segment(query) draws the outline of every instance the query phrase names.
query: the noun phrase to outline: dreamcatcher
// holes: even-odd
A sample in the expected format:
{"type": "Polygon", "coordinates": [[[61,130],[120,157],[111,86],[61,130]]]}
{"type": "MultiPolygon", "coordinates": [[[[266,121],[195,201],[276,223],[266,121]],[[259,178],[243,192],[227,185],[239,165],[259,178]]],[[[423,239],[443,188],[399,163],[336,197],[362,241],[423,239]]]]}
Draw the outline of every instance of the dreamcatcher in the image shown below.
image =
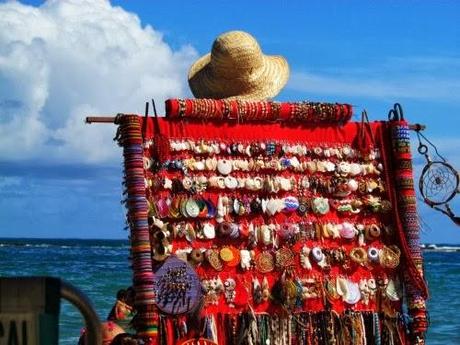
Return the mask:
{"type": "MultiPolygon", "coordinates": [[[[422,171],[419,181],[419,189],[425,203],[432,208],[443,213],[449,217],[455,224],[460,226],[460,217],[455,215],[448,204],[460,191],[459,187],[460,181],[459,173],[448,163],[444,157],[440,155],[435,145],[421,133],[422,125],[415,125],[415,129],[419,143],[418,148],[418,152],[426,158],[426,164],[422,171]],[[424,141],[429,144],[434,150],[436,155],[436,159],[432,160],[428,152],[428,146],[422,142],[424,141]]],[[[388,117],[390,121],[403,121],[404,117],[401,105],[395,102],[393,109],[390,110],[388,117]]]]}
{"type": "Polygon", "coordinates": [[[418,147],[418,151],[421,155],[425,156],[426,164],[422,171],[419,181],[419,189],[423,198],[425,203],[431,207],[445,214],[454,221],[454,223],[460,226],[460,217],[455,215],[448,204],[456,195],[460,193],[459,185],[460,181],[459,174],[450,164],[448,164],[445,158],[439,154],[435,145],[429,141],[421,132],[417,127],[416,132],[419,143],[418,147]],[[428,146],[421,141],[423,140],[428,143],[434,150],[437,158],[433,160],[428,153],[428,146]]]}

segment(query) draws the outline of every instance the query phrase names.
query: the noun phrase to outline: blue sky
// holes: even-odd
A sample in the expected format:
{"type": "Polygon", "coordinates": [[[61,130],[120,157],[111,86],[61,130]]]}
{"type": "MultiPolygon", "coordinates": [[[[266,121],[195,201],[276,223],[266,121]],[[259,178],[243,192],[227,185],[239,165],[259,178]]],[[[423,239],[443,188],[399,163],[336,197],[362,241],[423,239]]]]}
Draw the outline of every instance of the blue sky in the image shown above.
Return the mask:
{"type": "MultiPolygon", "coordinates": [[[[428,125],[426,134],[453,165],[460,168],[460,104],[460,3],[456,1],[200,1],[124,1],[56,0],[47,1],[0,2],[0,237],[127,238],[124,228],[124,210],[121,204],[121,153],[112,140],[116,127],[109,125],[83,125],[84,117],[91,114],[142,113],[145,101],[153,97],[160,106],[167,97],[191,97],[186,78],[188,68],[198,57],[208,52],[215,37],[225,31],[237,29],[247,31],[256,37],[265,53],[284,55],[290,64],[291,78],[277,100],[307,100],[347,102],[355,105],[357,114],[365,107],[373,120],[384,120],[393,102],[401,102],[408,120],[428,125]]],[[[446,218],[419,203],[423,229],[422,239],[426,242],[460,243],[459,229],[446,218]]],[[[452,206],[460,215],[460,203],[458,199],[452,206]]],[[[423,159],[415,157],[418,169],[423,166],[423,159]]]]}

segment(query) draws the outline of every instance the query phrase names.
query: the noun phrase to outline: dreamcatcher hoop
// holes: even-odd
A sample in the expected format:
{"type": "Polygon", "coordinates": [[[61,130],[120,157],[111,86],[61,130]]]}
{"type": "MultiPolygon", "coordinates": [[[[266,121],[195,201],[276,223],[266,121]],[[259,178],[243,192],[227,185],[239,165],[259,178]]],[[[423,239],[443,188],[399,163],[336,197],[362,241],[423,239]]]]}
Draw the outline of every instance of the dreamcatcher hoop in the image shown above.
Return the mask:
{"type": "Polygon", "coordinates": [[[422,171],[419,181],[419,189],[425,202],[430,205],[441,205],[446,203],[453,199],[459,191],[458,190],[460,179],[458,172],[448,163],[440,161],[431,161],[426,164],[422,171]]]}

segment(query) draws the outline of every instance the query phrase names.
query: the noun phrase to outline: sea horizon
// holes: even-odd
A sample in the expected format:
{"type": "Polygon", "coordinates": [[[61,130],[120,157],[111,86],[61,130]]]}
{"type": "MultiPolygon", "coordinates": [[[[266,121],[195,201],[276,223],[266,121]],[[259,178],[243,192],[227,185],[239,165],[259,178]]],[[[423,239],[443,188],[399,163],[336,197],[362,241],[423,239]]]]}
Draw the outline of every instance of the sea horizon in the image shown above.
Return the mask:
{"type": "MultiPolygon", "coordinates": [[[[129,244],[129,238],[93,238],[63,237],[0,237],[0,241],[12,241],[16,240],[20,241],[24,240],[41,241],[45,240],[56,241],[115,241],[113,242],[119,241],[123,241],[129,244]]],[[[456,243],[432,242],[420,242],[421,246],[432,245],[441,246],[456,247],[460,247],[460,242],[456,243]]]]}
{"type": "MultiPolygon", "coordinates": [[[[0,277],[29,276],[53,276],[65,280],[80,289],[89,298],[101,320],[105,320],[115,300],[116,291],[132,285],[132,274],[130,259],[130,247],[128,239],[74,238],[30,238],[0,237],[0,277]]],[[[431,324],[428,332],[427,345],[460,344],[460,335],[457,331],[460,327],[456,312],[460,307],[460,301],[457,297],[455,283],[460,273],[460,246],[456,244],[439,244],[440,249],[424,250],[425,272],[430,290],[430,298],[428,302],[431,324]]],[[[59,326],[60,338],[59,344],[69,345],[77,343],[83,321],[77,309],[64,300],[61,306],[59,326]]]]}

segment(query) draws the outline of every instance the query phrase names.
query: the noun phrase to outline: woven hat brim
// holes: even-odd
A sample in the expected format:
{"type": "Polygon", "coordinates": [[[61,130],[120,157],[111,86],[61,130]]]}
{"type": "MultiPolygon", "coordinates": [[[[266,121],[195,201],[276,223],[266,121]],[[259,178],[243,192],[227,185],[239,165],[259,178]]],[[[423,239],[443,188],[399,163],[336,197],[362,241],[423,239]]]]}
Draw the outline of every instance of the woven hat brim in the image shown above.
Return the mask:
{"type": "Polygon", "coordinates": [[[188,78],[189,84],[193,94],[197,98],[230,99],[235,98],[249,100],[261,100],[275,97],[285,85],[289,77],[289,67],[287,61],[281,56],[263,56],[263,66],[249,75],[242,78],[223,78],[215,75],[210,64],[212,54],[208,53],[196,61],[190,68],[188,78]]]}

